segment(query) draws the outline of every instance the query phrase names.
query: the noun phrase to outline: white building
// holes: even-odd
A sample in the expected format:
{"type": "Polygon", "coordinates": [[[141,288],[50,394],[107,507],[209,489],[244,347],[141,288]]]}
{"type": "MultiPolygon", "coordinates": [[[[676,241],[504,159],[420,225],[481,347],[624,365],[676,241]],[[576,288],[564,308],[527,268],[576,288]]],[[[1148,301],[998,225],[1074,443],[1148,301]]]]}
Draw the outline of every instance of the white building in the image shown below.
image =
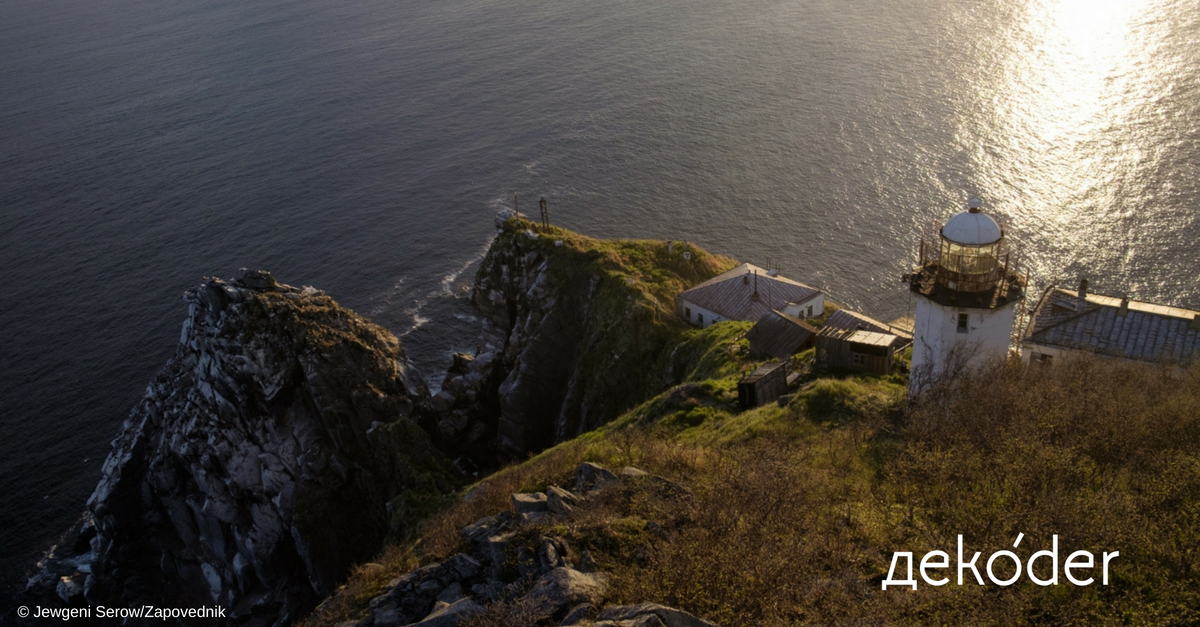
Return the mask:
{"type": "Polygon", "coordinates": [[[824,296],[821,291],[747,263],[730,270],[681,293],[677,298],[677,313],[694,326],[705,328],[716,322],[727,320],[756,321],[775,310],[797,318],[805,319],[822,315],[824,308],[824,296]]]}
{"type": "Polygon", "coordinates": [[[918,392],[938,379],[991,358],[1007,356],[1010,347],[1016,305],[1024,298],[1026,280],[1010,266],[1010,255],[1002,227],[996,220],[981,211],[979,200],[973,199],[968,210],[953,217],[941,228],[935,241],[922,241],[919,266],[906,278],[916,298],[914,339],[910,377],[910,394],[918,392]]]}
{"type": "Polygon", "coordinates": [[[1200,360],[1200,312],[1192,310],[1131,300],[1127,298],[1088,293],[1086,278],[1078,291],[1059,289],[1048,290],[1038,302],[1021,342],[1024,362],[1047,364],[1070,353],[1085,352],[1106,357],[1185,365],[1200,360]]]}

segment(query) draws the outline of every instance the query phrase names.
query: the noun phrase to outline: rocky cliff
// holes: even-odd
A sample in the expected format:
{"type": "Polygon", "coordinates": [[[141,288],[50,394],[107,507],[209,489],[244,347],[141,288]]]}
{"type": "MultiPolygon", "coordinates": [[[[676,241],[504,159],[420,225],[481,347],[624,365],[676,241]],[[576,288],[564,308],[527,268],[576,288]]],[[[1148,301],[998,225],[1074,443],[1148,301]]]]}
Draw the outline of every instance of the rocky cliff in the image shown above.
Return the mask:
{"type": "Polygon", "coordinates": [[[350,566],[375,554],[387,533],[405,525],[411,506],[453,489],[455,473],[416,423],[428,406],[429,391],[392,334],[345,309],[321,291],[278,284],[268,273],[246,272],[229,282],[211,278],[184,295],[189,308],[177,350],[128,418],[104,466],[102,478],[88,503],[89,520],[77,545],[89,552],[66,561],[78,570],[58,583],[59,594],[73,601],[82,593],[91,604],[178,606],[224,605],[240,624],[287,624],[309,609],[345,577],[350,566]]]}
{"type": "Polygon", "coordinates": [[[596,240],[551,226],[540,226],[508,211],[496,217],[498,236],[480,266],[471,299],[484,316],[481,345],[474,355],[459,355],[432,403],[441,418],[433,430],[447,449],[462,451],[487,465],[498,460],[518,458],[598,427],[679,380],[668,358],[688,328],[675,314],[674,298],[679,292],[732,266],[733,261],[681,242],[634,240],[596,240]]]}
{"type": "Polygon", "coordinates": [[[211,279],[184,294],[189,308],[176,353],[151,384],[118,435],[78,535],[53,551],[31,587],[75,603],[193,607],[218,604],[228,609],[234,624],[287,624],[297,619],[344,579],[351,565],[376,556],[387,536],[404,536],[457,485],[460,474],[447,459],[466,458],[485,468],[535,452],[600,426],[681,379],[690,330],[674,314],[675,294],[729,267],[733,262],[684,243],[593,239],[529,222],[516,214],[497,218],[498,235],[479,269],[471,297],[484,319],[479,347],[473,355],[457,354],[439,393],[433,397],[392,334],[343,308],[318,290],[281,285],[265,272],[245,272],[230,281],[211,279]]]}

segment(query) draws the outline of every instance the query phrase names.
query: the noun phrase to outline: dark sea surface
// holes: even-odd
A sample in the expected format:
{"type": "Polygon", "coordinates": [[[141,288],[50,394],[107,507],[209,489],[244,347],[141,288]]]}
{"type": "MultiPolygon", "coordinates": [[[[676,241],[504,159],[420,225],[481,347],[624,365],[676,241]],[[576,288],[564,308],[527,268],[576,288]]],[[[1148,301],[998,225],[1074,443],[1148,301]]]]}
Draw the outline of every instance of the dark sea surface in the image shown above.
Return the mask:
{"type": "Polygon", "coordinates": [[[555,223],[596,236],[684,239],[827,289],[833,300],[885,319],[909,313],[909,294],[900,283],[923,226],[950,216],[975,194],[1007,221],[1037,287],[1090,277],[1093,290],[1198,308],[1200,256],[1200,12],[1193,0],[1013,0],[1009,1],[683,0],[5,0],[0,5],[0,394],[0,579],[9,587],[82,511],[119,425],[176,344],[185,309],[180,294],[206,275],[230,276],[241,267],[270,269],[282,282],[316,286],[396,332],[430,379],[438,381],[452,351],[474,348],[478,324],[463,297],[493,231],[492,216],[518,192],[527,211],[546,195],[555,223]]]}

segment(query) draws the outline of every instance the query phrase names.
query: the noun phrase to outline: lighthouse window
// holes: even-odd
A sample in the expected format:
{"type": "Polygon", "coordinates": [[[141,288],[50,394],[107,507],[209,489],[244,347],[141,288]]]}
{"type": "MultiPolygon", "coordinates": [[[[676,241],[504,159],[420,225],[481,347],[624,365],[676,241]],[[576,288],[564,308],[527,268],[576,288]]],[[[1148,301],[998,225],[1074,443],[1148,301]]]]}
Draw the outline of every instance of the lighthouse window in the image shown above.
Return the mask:
{"type": "Polygon", "coordinates": [[[963,313],[959,313],[957,320],[957,333],[968,333],[969,329],[968,325],[969,321],[969,314],[963,313]]]}

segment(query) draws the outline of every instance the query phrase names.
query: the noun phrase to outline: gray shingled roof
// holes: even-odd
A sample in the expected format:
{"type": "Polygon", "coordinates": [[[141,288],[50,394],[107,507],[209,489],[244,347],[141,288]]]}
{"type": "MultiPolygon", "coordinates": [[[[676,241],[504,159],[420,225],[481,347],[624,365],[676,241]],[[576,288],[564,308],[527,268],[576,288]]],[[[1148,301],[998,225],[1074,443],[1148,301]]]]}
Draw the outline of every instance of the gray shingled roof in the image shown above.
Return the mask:
{"type": "Polygon", "coordinates": [[[1121,298],[1091,294],[1080,304],[1077,292],[1055,288],[1039,303],[1022,343],[1072,350],[1085,350],[1108,356],[1152,361],[1189,362],[1200,358],[1200,332],[1193,321],[1198,312],[1185,309],[1135,301],[1129,301],[1127,314],[1120,315],[1121,298]]]}
{"type": "Polygon", "coordinates": [[[812,342],[817,331],[801,320],[778,311],[773,311],[763,316],[745,335],[750,344],[750,352],[752,356],[763,355],[778,359],[786,359],[812,342]]]}
{"type": "Polygon", "coordinates": [[[862,330],[898,336],[906,342],[911,342],[912,336],[904,327],[890,325],[869,317],[863,314],[845,309],[840,309],[831,314],[821,328],[827,328],[847,331],[862,330]]]}
{"type": "Polygon", "coordinates": [[[737,267],[681,293],[680,297],[731,320],[756,321],[773,310],[782,309],[788,303],[805,301],[819,294],[819,290],[781,276],[768,276],[766,270],[748,263],[737,267]],[[757,273],[757,299],[755,295],[755,273],[757,273]]]}

